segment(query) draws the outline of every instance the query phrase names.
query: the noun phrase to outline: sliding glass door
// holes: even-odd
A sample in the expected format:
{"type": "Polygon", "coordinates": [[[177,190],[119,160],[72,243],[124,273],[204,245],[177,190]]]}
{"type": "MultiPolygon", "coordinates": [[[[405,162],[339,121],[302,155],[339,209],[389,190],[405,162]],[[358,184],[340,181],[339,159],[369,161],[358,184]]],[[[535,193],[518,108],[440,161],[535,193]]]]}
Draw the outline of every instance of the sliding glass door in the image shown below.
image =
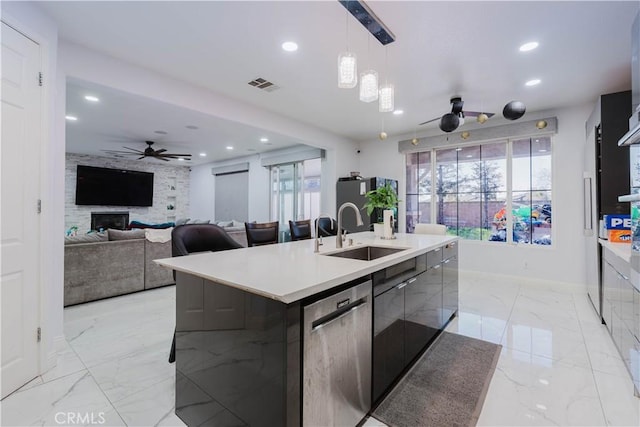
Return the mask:
{"type": "Polygon", "coordinates": [[[289,220],[311,219],[312,223],[319,213],[320,201],[320,172],[321,158],[298,162],[271,166],[270,170],[271,194],[271,202],[270,213],[271,221],[279,221],[281,233],[280,241],[289,240],[289,220]]]}

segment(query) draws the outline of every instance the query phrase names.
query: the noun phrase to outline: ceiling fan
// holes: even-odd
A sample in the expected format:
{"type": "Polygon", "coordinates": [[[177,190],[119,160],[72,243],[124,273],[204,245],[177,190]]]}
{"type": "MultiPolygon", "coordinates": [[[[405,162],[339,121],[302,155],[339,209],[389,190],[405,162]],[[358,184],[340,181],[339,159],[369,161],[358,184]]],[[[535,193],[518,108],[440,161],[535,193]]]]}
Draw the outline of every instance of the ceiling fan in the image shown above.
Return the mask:
{"type": "Polygon", "coordinates": [[[130,151],[106,150],[101,150],[111,154],[127,155],[131,155],[140,156],[137,160],[143,159],[146,157],[150,157],[158,159],[165,161],[169,161],[171,159],[176,159],[183,158],[186,160],[190,160],[191,154],[186,154],[166,153],[167,149],[162,149],[154,150],[151,146],[155,143],[152,141],[144,141],[149,146],[142,151],[124,146],[122,147],[130,151]]]}
{"type": "Polygon", "coordinates": [[[433,122],[437,120],[441,120],[439,126],[442,131],[447,132],[452,132],[464,123],[464,117],[476,117],[478,122],[482,124],[491,117],[494,116],[494,113],[467,111],[463,110],[464,102],[460,96],[455,96],[450,99],[451,107],[452,105],[451,112],[419,124],[422,125],[433,122]]]}

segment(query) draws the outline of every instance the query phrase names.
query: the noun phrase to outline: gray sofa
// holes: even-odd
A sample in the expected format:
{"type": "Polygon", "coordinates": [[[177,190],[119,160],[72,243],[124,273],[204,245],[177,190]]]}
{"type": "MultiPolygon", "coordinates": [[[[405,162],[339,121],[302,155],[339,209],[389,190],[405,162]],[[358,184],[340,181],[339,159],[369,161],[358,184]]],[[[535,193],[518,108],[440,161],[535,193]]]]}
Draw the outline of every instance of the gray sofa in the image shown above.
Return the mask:
{"type": "Polygon", "coordinates": [[[64,306],[72,305],[167,285],[174,283],[172,272],[155,264],[154,259],[171,257],[171,241],[163,242],[152,242],[146,239],[142,230],[134,237],[133,232],[126,232],[108,230],[112,234],[131,233],[131,237],[124,237],[120,240],[107,240],[104,236],[94,237],[95,241],[84,243],[75,243],[66,238],[64,262],[64,306]]]}

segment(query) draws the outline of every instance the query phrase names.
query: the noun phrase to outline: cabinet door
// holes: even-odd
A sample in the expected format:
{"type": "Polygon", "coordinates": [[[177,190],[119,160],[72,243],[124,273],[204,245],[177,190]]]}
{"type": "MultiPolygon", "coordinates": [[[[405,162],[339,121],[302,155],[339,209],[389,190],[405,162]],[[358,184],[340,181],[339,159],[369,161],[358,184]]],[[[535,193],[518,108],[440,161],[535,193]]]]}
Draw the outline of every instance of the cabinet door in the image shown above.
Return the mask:
{"type": "Polygon", "coordinates": [[[429,309],[429,292],[427,271],[408,280],[405,289],[405,365],[409,364],[427,344],[438,330],[429,326],[430,314],[429,309]]]}
{"type": "Polygon", "coordinates": [[[455,255],[443,261],[443,308],[442,313],[443,315],[442,320],[445,325],[458,310],[458,259],[457,255],[455,255]]]}
{"type": "Polygon", "coordinates": [[[404,360],[405,348],[404,329],[405,293],[403,283],[375,297],[374,302],[374,322],[373,357],[373,400],[377,401],[384,392],[404,369],[404,360]]]}
{"type": "Polygon", "coordinates": [[[432,329],[438,330],[442,329],[444,325],[443,318],[443,272],[442,263],[438,263],[431,268],[425,273],[427,276],[427,291],[428,295],[427,306],[427,325],[432,329]]]}

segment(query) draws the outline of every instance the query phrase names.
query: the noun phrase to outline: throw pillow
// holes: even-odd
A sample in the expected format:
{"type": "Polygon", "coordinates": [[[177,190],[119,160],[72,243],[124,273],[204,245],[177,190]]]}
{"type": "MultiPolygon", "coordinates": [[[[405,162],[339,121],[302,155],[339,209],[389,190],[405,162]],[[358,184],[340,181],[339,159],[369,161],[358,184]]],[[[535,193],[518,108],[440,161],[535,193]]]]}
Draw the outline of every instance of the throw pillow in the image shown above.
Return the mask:
{"type": "Polygon", "coordinates": [[[187,224],[190,219],[191,218],[180,218],[176,220],[175,225],[177,226],[187,224]]]}
{"type": "Polygon", "coordinates": [[[187,222],[187,224],[209,224],[210,222],[210,220],[205,220],[195,219],[187,222]]]}
{"type": "Polygon", "coordinates": [[[170,222],[155,224],[151,224],[145,223],[138,221],[131,221],[129,225],[129,229],[144,229],[148,228],[159,229],[169,228],[175,226],[175,222],[170,222]]]}
{"type": "Polygon", "coordinates": [[[224,228],[225,227],[232,227],[233,225],[233,221],[220,221],[215,224],[217,225],[224,228]]]}
{"type": "Polygon", "coordinates": [[[240,221],[233,220],[232,222],[232,226],[235,227],[244,227],[244,222],[240,221]]]}
{"type": "Polygon", "coordinates": [[[108,229],[108,236],[110,241],[119,240],[141,239],[145,239],[145,232],[143,229],[129,230],[126,231],[113,229],[108,229]]]}
{"type": "Polygon", "coordinates": [[[167,242],[171,240],[171,235],[173,228],[160,229],[147,228],[145,231],[145,236],[148,241],[153,242],[163,243],[167,242]]]}
{"type": "Polygon", "coordinates": [[[92,243],[108,241],[108,236],[106,232],[99,233],[91,233],[82,235],[70,236],[65,236],[65,245],[77,244],[82,243],[92,243]]]}

